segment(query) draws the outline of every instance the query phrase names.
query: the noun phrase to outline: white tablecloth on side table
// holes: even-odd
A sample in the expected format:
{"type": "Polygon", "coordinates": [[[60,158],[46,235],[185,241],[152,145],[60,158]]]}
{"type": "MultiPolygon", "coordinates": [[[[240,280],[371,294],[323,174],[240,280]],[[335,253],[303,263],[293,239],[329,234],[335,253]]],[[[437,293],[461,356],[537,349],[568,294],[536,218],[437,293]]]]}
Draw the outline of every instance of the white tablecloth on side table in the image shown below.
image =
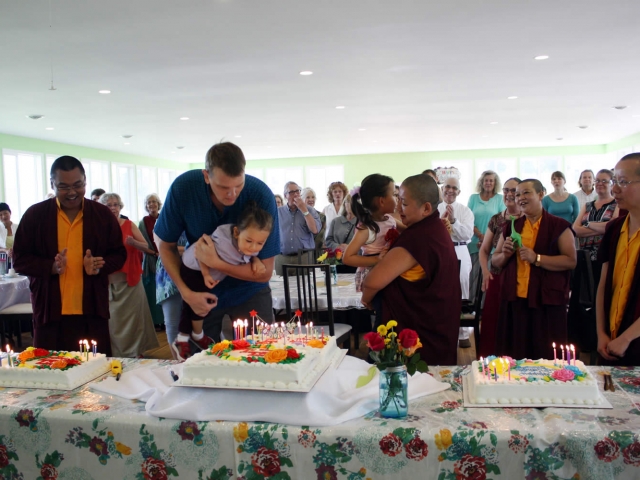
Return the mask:
{"type": "Polygon", "coordinates": [[[30,294],[28,277],[24,276],[19,276],[15,278],[0,277],[0,310],[2,310],[13,305],[23,303],[30,303],[30,294]]]}
{"type": "MultiPolygon", "coordinates": [[[[338,274],[338,285],[332,285],[332,301],[334,309],[364,309],[361,300],[362,294],[355,289],[355,274],[338,274]]],[[[270,286],[274,310],[282,310],[286,309],[284,286],[282,277],[273,277],[270,281],[270,286]]],[[[323,278],[317,282],[319,284],[317,289],[319,306],[320,310],[327,310],[327,302],[326,289],[324,286],[324,280],[323,278]]],[[[295,277],[290,277],[290,289],[292,301],[292,308],[297,308],[297,287],[295,277]]]]}

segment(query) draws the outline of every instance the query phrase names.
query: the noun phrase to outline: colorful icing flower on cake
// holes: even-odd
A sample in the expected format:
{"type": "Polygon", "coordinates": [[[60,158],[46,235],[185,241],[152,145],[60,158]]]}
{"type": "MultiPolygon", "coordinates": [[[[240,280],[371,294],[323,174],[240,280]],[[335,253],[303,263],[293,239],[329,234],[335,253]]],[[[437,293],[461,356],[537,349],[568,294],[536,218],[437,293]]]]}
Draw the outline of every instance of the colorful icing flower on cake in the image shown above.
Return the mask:
{"type": "Polygon", "coordinates": [[[229,341],[225,340],[224,341],[214,344],[211,348],[211,352],[214,353],[221,352],[225,350],[229,347],[230,343],[229,341]]]}
{"type": "Polygon", "coordinates": [[[271,350],[265,354],[264,358],[267,363],[279,363],[285,360],[288,355],[287,350],[281,349],[275,349],[271,350]]]}
{"type": "Polygon", "coordinates": [[[312,339],[307,342],[307,345],[313,348],[318,348],[320,349],[324,347],[324,343],[321,340],[317,339],[312,339]]]}
{"type": "Polygon", "coordinates": [[[554,371],[551,376],[553,379],[564,382],[571,381],[575,378],[575,376],[574,372],[568,369],[564,368],[563,369],[557,370],[554,371]]]}
{"type": "Polygon", "coordinates": [[[289,349],[287,349],[287,358],[290,359],[299,359],[300,357],[299,353],[295,349],[291,348],[289,349]]]}
{"type": "Polygon", "coordinates": [[[25,350],[18,355],[18,359],[21,363],[26,361],[35,357],[33,350],[25,350]]]}
{"type": "Polygon", "coordinates": [[[238,339],[240,340],[235,340],[231,342],[235,350],[236,349],[243,349],[248,348],[252,345],[250,343],[243,339],[238,339]]]}

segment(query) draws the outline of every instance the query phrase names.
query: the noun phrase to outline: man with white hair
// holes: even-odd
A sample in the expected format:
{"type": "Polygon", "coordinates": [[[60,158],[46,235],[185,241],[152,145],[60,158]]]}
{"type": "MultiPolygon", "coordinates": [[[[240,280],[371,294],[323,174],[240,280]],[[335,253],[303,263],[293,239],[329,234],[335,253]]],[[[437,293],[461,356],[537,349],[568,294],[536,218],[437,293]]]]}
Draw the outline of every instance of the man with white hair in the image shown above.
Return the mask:
{"type": "MultiPolygon", "coordinates": [[[[301,249],[311,249],[315,248],[314,236],[320,231],[322,225],[318,212],[312,207],[307,205],[301,195],[301,187],[294,182],[289,181],[284,186],[285,205],[278,208],[278,215],[280,231],[280,250],[281,254],[276,257],[275,266],[277,274],[282,274],[282,264],[298,263],[297,252],[301,249]]],[[[315,263],[315,259],[305,257],[304,262],[315,263]]]]}
{"type": "MultiPolygon", "coordinates": [[[[438,205],[438,209],[440,217],[449,221],[451,228],[451,236],[455,249],[457,257],[460,262],[460,280],[463,299],[470,299],[469,284],[470,273],[472,267],[471,258],[467,246],[473,237],[474,217],[473,212],[466,206],[457,202],[456,199],[461,192],[459,180],[454,177],[449,177],[444,181],[443,192],[443,202],[438,205]]],[[[465,348],[470,347],[469,334],[465,328],[461,328],[459,338],[459,346],[465,348]]]]}

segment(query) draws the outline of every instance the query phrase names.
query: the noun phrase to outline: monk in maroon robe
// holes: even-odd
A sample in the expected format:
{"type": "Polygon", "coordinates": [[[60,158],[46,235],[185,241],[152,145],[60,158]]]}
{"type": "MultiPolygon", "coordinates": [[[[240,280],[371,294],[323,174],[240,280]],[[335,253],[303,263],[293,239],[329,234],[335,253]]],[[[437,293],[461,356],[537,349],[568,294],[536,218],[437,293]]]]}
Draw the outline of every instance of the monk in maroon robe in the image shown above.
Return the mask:
{"type": "Polygon", "coordinates": [[[431,176],[421,174],[407,178],[400,187],[401,217],[407,228],[386,254],[367,276],[363,286],[362,304],[370,305],[376,293],[381,290],[383,321],[397,320],[399,332],[406,327],[418,332],[423,347],[418,352],[429,365],[457,365],[457,348],[462,298],[459,277],[458,260],[449,234],[438,215],[439,188],[431,176]]]}

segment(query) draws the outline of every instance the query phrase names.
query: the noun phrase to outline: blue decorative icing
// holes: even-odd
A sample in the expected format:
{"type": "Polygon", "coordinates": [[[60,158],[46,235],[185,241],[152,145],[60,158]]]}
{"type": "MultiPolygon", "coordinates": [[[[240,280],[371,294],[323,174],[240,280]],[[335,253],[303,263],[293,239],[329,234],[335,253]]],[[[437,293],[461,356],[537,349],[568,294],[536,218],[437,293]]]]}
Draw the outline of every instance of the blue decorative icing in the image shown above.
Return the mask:
{"type": "Polygon", "coordinates": [[[548,367],[540,366],[518,366],[515,373],[519,374],[519,375],[528,377],[535,376],[542,377],[546,376],[550,376],[554,370],[548,367]]]}

